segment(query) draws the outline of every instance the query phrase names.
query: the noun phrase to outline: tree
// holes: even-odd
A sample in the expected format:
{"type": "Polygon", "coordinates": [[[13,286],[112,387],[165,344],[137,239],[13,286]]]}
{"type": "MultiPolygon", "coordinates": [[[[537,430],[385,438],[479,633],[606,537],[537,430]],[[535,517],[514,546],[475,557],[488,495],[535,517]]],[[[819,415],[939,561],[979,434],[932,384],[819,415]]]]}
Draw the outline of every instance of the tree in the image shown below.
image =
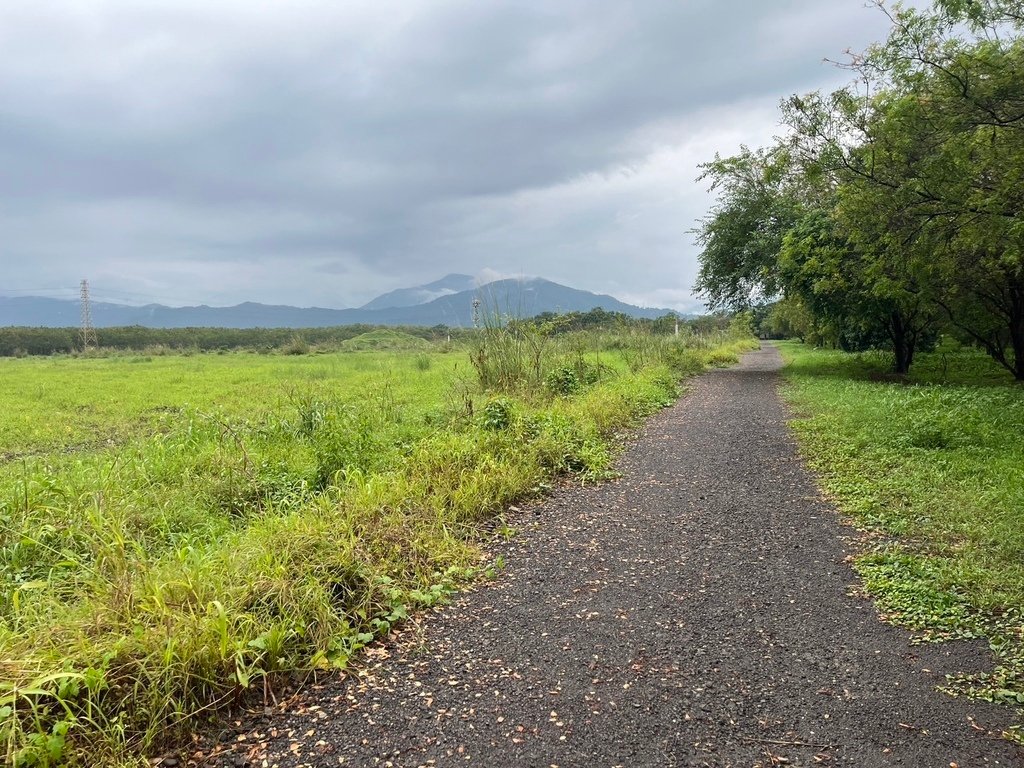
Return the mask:
{"type": "Polygon", "coordinates": [[[873,343],[882,330],[893,350],[896,370],[905,373],[922,341],[932,335],[940,314],[1019,379],[1024,379],[1024,85],[1024,3],[1020,0],[936,0],[932,10],[887,9],[882,0],[874,2],[893,21],[889,38],[844,65],[857,74],[854,84],[831,93],[790,97],[782,112],[791,132],[771,149],[743,150],[736,158],[717,158],[702,168],[720,197],[697,231],[703,249],[698,286],[713,307],[737,307],[785,295],[785,311],[808,313],[813,333],[845,347],[873,343]]]}
{"type": "Polygon", "coordinates": [[[786,297],[780,300],[759,308],[758,334],[763,337],[772,338],[797,338],[802,342],[819,343],[821,339],[817,336],[815,319],[803,304],[798,297],[786,297]]]}
{"type": "MultiPolygon", "coordinates": [[[[735,309],[781,294],[789,301],[785,308],[803,312],[802,333],[850,350],[887,345],[894,351],[894,370],[906,374],[922,339],[926,337],[935,320],[911,275],[903,273],[908,262],[890,253],[898,250],[889,233],[881,238],[855,237],[850,233],[876,229],[874,222],[880,212],[877,200],[864,212],[865,226],[858,229],[856,218],[865,196],[848,195],[845,220],[838,217],[842,178],[817,161],[798,164],[786,146],[752,152],[746,149],[737,157],[716,160],[705,167],[705,174],[713,176],[721,197],[701,228],[701,270],[698,285],[713,306],[735,309]]],[[[896,229],[895,214],[882,224],[883,234],[896,229]]],[[[878,198],[877,191],[869,186],[866,191],[878,198]]]]}
{"type": "Polygon", "coordinates": [[[934,326],[935,315],[920,292],[913,290],[914,280],[905,270],[906,260],[889,258],[884,240],[858,240],[845,233],[835,210],[810,210],[785,237],[779,263],[780,276],[787,287],[787,297],[797,297],[813,318],[818,335],[832,340],[841,348],[852,351],[872,347],[889,346],[893,353],[895,374],[907,374],[917,351],[934,326]]]}
{"type": "MultiPolygon", "coordinates": [[[[932,13],[903,8],[892,14],[893,27],[888,39],[848,64],[860,77],[859,84],[824,97],[816,94],[789,100],[786,119],[793,128],[792,154],[840,177],[844,186],[873,187],[885,201],[890,221],[900,221],[898,230],[920,261],[924,245],[930,270],[908,269],[906,274],[935,286],[939,280],[943,286],[929,298],[943,308],[950,321],[987,350],[991,356],[1020,379],[1024,379],[1024,93],[1024,47],[1020,39],[1021,3],[1008,0],[941,0],[932,13]],[[960,24],[969,27],[976,37],[964,41],[960,24]]],[[[863,221],[854,231],[870,233],[863,221]]]]}
{"type": "Polygon", "coordinates": [[[798,201],[787,193],[790,166],[785,154],[776,150],[753,150],[743,147],[739,155],[725,158],[716,155],[713,161],[701,166],[703,171],[698,180],[712,179],[711,190],[719,193],[718,201],[696,230],[698,243],[702,248],[700,269],[696,285],[712,309],[745,309],[753,303],[774,298],[780,291],[776,266],[784,235],[798,218],[798,201]]]}

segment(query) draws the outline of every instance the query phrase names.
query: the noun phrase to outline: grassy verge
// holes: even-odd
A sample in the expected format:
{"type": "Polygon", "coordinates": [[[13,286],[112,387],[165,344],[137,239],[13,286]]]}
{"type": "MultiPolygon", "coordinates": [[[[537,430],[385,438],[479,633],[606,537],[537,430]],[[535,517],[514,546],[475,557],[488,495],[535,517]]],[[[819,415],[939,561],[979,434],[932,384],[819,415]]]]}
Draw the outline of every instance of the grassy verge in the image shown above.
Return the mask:
{"type": "Polygon", "coordinates": [[[884,617],[915,631],[920,642],[972,637],[988,640],[997,662],[989,674],[949,679],[948,690],[1002,703],[1024,712],[1024,388],[997,372],[985,356],[968,351],[924,356],[909,381],[895,381],[886,374],[888,361],[879,356],[823,351],[791,343],[781,345],[787,361],[785,394],[798,416],[793,423],[803,450],[826,491],[859,526],[872,534],[855,564],[884,617]]]}
{"type": "Polygon", "coordinates": [[[242,355],[9,362],[0,374],[9,383],[0,424],[20,451],[0,464],[0,729],[6,763],[22,767],[57,765],[134,765],[196,728],[202,717],[230,705],[254,685],[271,694],[282,677],[297,670],[343,668],[360,648],[418,609],[441,601],[457,584],[478,574],[488,524],[512,501],[543,492],[556,475],[572,474],[584,481],[605,476],[622,430],[675,399],[679,376],[733,360],[751,342],[724,334],[711,343],[637,335],[534,338],[495,327],[468,354],[418,351],[268,358],[242,355]],[[96,442],[75,413],[100,414],[113,429],[96,442]]]}

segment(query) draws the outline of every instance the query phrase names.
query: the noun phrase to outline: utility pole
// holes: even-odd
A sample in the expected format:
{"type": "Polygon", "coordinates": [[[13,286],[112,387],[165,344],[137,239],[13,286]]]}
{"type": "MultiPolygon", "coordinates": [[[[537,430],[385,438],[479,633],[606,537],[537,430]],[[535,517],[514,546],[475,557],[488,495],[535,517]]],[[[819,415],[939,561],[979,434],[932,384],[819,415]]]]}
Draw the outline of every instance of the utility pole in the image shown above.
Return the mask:
{"type": "Polygon", "coordinates": [[[89,291],[88,280],[82,279],[80,285],[81,309],[81,330],[80,332],[83,351],[87,351],[92,347],[98,347],[98,342],[95,330],[92,325],[91,312],[91,305],[89,291]]]}
{"type": "Polygon", "coordinates": [[[677,336],[679,335],[679,318],[678,313],[673,313],[674,319],[674,335],[677,336]]]}

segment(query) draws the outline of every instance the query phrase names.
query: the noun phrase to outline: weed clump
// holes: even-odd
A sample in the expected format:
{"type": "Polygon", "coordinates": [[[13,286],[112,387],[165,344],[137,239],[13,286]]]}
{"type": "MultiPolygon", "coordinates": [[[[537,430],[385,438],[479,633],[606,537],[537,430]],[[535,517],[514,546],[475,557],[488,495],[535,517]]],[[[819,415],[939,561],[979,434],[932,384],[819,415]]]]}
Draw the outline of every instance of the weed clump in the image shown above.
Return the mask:
{"type": "Polygon", "coordinates": [[[549,371],[545,378],[545,383],[547,390],[556,395],[567,396],[574,394],[581,388],[582,384],[579,376],[575,368],[570,365],[563,364],[549,371]]]}
{"type": "Polygon", "coordinates": [[[301,336],[296,333],[281,349],[282,354],[289,355],[305,355],[310,353],[310,344],[301,336]]]}

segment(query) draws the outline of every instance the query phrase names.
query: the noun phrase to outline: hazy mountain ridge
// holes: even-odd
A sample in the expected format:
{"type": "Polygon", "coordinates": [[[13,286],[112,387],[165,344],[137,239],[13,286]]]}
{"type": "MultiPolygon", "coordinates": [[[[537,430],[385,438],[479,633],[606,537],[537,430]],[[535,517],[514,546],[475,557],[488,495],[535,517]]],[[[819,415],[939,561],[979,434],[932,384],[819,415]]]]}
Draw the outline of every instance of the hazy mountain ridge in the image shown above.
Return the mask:
{"type": "MultiPolygon", "coordinates": [[[[109,327],[137,325],[156,328],[199,327],[249,328],[256,327],[320,327],[361,323],[365,324],[468,327],[474,323],[474,299],[479,300],[479,316],[531,316],[546,312],[587,311],[596,307],[634,317],[653,318],[666,314],[669,310],[637,307],[620,301],[611,296],[576,289],[539,278],[498,280],[483,286],[445,293],[428,301],[412,303],[416,298],[453,290],[464,279],[473,280],[466,275],[449,275],[434,283],[390,292],[376,298],[360,308],[336,309],[313,307],[305,308],[249,302],[227,307],[196,306],[172,307],[156,304],[133,306],[94,301],[91,306],[92,320],[95,327],[109,327]]],[[[0,326],[64,327],[77,326],[80,322],[80,302],[39,297],[0,297],[0,326]]]]}
{"type": "Polygon", "coordinates": [[[469,275],[453,273],[431,283],[419,286],[394,290],[381,295],[359,308],[367,310],[385,309],[421,305],[442,297],[462,292],[474,290],[477,286],[475,278],[469,275]]]}

